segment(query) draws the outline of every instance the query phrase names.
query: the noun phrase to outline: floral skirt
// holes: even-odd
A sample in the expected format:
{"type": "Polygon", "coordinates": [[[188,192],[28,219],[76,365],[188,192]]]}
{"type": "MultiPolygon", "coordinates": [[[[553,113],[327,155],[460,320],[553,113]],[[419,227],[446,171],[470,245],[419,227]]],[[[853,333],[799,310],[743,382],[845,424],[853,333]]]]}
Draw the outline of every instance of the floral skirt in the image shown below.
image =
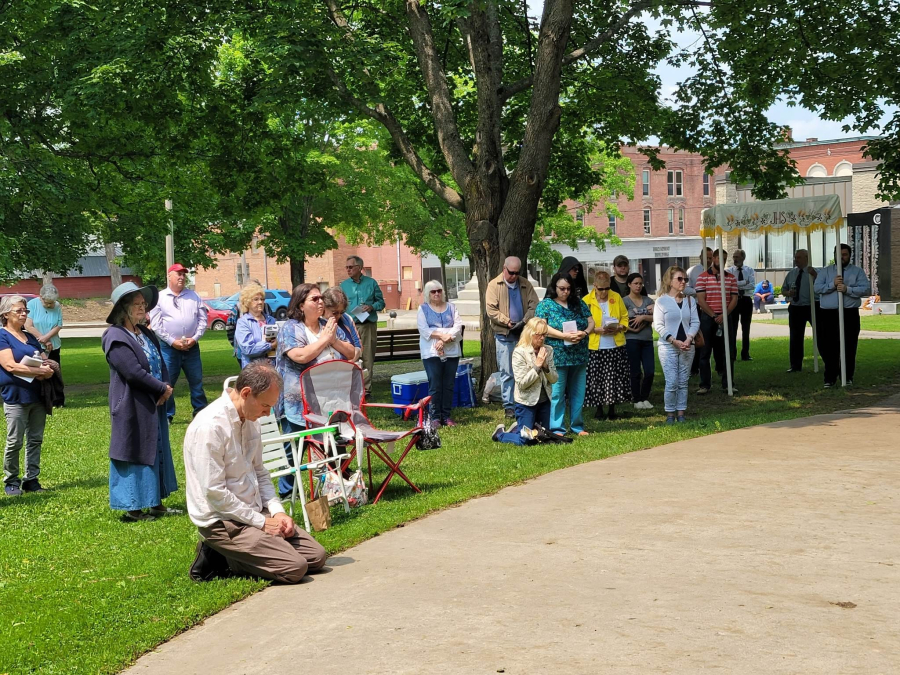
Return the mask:
{"type": "Polygon", "coordinates": [[[591,350],[587,371],[585,406],[609,405],[632,401],[629,360],[625,346],[608,349],[591,350]]]}

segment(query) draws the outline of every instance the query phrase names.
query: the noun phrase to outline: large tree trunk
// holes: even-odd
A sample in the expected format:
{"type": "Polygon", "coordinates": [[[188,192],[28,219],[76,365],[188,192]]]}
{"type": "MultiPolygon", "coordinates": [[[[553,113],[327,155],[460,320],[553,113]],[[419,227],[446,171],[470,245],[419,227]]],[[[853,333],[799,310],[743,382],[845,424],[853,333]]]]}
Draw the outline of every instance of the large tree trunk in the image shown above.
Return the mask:
{"type": "Polygon", "coordinates": [[[305,282],[305,258],[298,259],[292,256],[289,261],[290,265],[290,269],[292,288],[305,282]]]}
{"type": "Polygon", "coordinates": [[[104,247],[105,255],[108,265],[111,283],[111,288],[114,289],[121,285],[122,281],[121,269],[117,263],[116,248],[115,243],[104,243],[104,247]]]}

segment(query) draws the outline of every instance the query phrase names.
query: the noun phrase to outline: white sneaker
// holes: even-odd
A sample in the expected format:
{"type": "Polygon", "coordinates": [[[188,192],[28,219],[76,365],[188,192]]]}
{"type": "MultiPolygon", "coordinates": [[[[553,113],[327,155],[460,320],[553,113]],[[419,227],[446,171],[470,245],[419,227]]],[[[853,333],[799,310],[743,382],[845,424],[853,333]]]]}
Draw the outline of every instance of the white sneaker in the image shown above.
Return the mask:
{"type": "Polygon", "coordinates": [[[649,410],[654,409],[654,406],[647,400],[646,399],[643,403],[643,407],[645,410],[649,410]]]}
{"type": "Polygon", "coordinates": [[[633,407],[634,407],[635,410],[640,410],[644,409],[644,407],[643,402],[636,402],[633,407]]]}

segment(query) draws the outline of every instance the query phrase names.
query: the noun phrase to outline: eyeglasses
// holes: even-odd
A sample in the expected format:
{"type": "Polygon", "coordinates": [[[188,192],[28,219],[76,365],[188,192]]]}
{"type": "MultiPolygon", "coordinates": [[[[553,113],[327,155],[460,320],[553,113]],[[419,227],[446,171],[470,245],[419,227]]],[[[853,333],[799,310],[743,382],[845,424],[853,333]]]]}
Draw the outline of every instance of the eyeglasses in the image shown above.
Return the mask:
{"type": "Polygon", "coordinates": [[[131,307],[146,309],[148,303],[144,302],[140,302],[138,303],[134,303],[131,307]]]}
{"type": "Polygon", "coordinates": [[[441,294],[443,290],[439,289],[434,289],[429,292],[432,294],[441,294]]]}
{"type": "Polygon", "coordinates": [[[14,309],[9,311],[12,313],[22,315],[26,315],[30,314],[30,311],[26,309],[14,309]]]}
{"type": "Polygon", "coordinates": [[[514,271],[507,268],[504,268],[509,275],[513,276],[517,276],[520,274],[520,270],[516,270],[514,271]]]}
{"type": "Polygon", "coordinates": [[[320,295],[321,296],[309,297],[307,299],[308,301],[315,302],[323,302],[324,304],[324,297],[320,295]]]}
{"type": "Polygon", "coordinates": [[[556,286],[557,291],[562,292],[568,292],[571,290],[569,286],[556,286]]]}
{"type": "Polygon", "coordinates": [[[598,291],[606,291],[610,290],[610,287],[608,286],[606,287],[596,287],[594,288],[598,291]]]}
{"type": "Polygon", "coordinates": [[[682,276],[675,276],[677,277],[673,277],[673,280],[678,281],[686,281],[686,278],[682,276]]]}

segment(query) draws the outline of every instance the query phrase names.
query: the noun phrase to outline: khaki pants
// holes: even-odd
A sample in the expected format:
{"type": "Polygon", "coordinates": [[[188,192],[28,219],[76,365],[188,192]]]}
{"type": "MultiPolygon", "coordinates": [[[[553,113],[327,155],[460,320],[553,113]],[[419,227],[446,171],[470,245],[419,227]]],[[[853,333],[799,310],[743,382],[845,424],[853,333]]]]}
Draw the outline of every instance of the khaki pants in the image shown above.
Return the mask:
{"type": "Polygon", "coordinates": [[[364,379],[364,385],[367,392],[371,392],[371,385],[373,373],[374,361],[377,337],[377,322],[364,322],[366,323],[356,324],[362,346],[362,356],[363,366],[366,371],[364,379]]]}
{"type": "MultiPolygon", "coordinates": [[[[323,567],[327,556],[324,548],[307,533],[296,526],[294,535],[286,539],[268,534],[253,526],[229,520],[217,522],[207,527],[198,528],[200,536],[208,545],[226,558],[233,572],[290,584],[299,583],[308,571],[315,571],[323,567]]],[[[264,516],[269,517],[268,511],[263,511],[264,516]]]]}

